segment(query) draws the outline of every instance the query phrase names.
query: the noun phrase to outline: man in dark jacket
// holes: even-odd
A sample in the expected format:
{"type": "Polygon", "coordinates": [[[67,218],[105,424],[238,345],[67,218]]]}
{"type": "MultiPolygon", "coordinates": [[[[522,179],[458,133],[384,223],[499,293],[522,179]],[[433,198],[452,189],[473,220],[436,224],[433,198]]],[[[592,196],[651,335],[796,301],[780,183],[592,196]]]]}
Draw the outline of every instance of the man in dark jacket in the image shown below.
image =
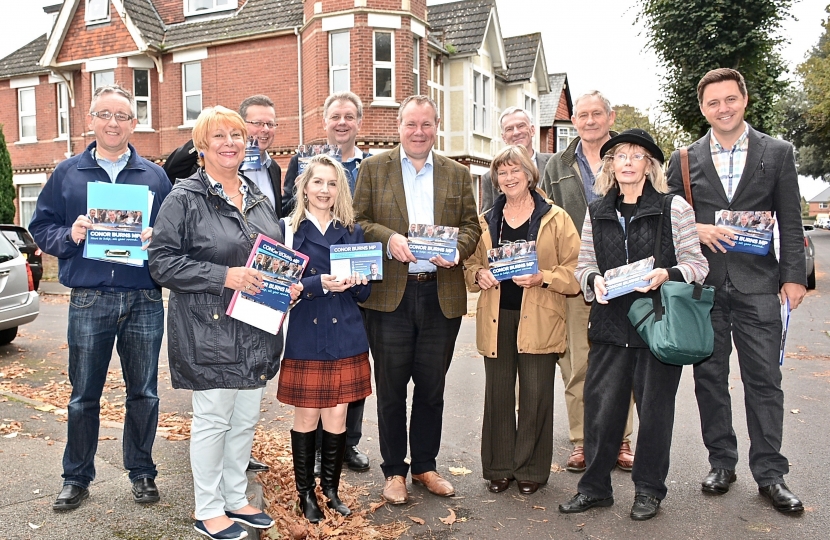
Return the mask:
{"type": "MultiPolygon", "coordinates": [[[[593,190],[594,183],[602,165],[601,146],[617,133],[610,130],[615,120],[615,114],[609,102],[600,92],[595,91],[578,97],[574,103],[573,122],[579,135],[566,149],[556,153],[549,159],[542,175],[541,187],[554,203],[567,211],[580,233],[587,210],[588,203],[598,197],[593,190]]],[[[568,414],[570,439],[574,447],[566,466],[570,472],[583,472],[586,467],[584,452],[584,413],[583,390],[588,364],[589,343],[587,334],[590,305],[586,303],[583,293],[566,298],[568,348],[559,363],[565,389],[566,406],[568,414]]],[[[633,399],[620,448],[617,464],[623,471],[632,471],[634,455],[630,447],[630,439],[633,429],[633,399]]]]}
{"type": "Polygon", "coordinates": [[[67,443],[63,459],[64,486],[53,505],[54,510],[76,509],[89,495],[88,487],[95,477],[94,459],[97,447],[99,423],[99,402],[116,340],[126,387],[126,410],[123,447],[124,466],[129,472],[134,500],[138,503],[154,503],[160,499],[154,480],[158,472],[152,458],[152,448],[157,427],[159,404],[157,389],[158,358],[164,329],[164,312],[160,287],[152,280],[146,263],[138,267],[84,257],[86,233],[93,225],[87,215],[87,185],[94,182],[148,186],[153,198],[149,227],[140,236],[147,243],[152,237],[152,226],[162,202],[172,187],[162,168],[140,157],[128,142],[136,125],[135,104],[130,93],[117,85],[99,87],[93,95],[88,121],[96,139],[84,152],[60,163],[41,192],[29,229],[41,250],[59,258],[59,279],[62,284],[72,289],[68,315],[69,377],[73,387],[68,409],[67,443]]]}
{"type": "MultiPolygon", "coordinates": [[[[245,99],[240,105],[239,112],[246,123],[249,137],[257,142],[260,152],[260,166],[242,171],[244,175],[256,183],[262,193],[268,197],[278,216],[284,216],[281,211],[284,197],[282,185],[282,172],[278,163],[270,157],[267,151],[273,142],[277,125],[274,104],[271,99],[263,95],[255,95],[245,99]]],[[[198,169],[197,160],[197,153],[192,140],[170,153],[163,167],[172,183],[189,177],[198,169]]],[[[290,185],[286,177],[286,192],[289,199],[293,190],[293,178],[290,185]]]]}

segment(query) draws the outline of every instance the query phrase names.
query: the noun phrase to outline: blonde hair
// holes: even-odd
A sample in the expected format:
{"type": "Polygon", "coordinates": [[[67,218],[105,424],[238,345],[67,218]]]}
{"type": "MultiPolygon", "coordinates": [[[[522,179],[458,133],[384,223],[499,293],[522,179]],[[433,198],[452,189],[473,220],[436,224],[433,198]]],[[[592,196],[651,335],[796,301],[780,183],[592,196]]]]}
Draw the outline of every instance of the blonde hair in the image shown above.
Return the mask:
{"type": "Polygon", "coordinates": [[[666,178],[662,166],[659,161],[652,156],[642,147],[638,145],[630,143],[620,143],[611,148],[603,157],[603,166],[600,174],[596,179],[594,186],[594,191],[597,195],[602,196],[606,195],[610,190],[618,185],[613,169],[614,155],[623,147],[628,147],[632,149],[639,149],[645,154],[649,162],[649,166],[646,171],[647,178],[656,191],[660,193],[668,193],[668,188],[666,178]]]}
{"type": "Polygon", "coordinates": [[[297,231],[302,221],[306,218],[305,213],[308,208],[308,200],[304,193],[307,185],[313,177],[315,169],[322,166],[332,167],[335,171],[337,180],[337,192],[331,212],[343,226],[348,227],[351,232],[354,228],[355,216],[351,193],[345,170],[339,162],[327,154],[315,155],[308,163],[304,171],[296,180],[294,195],[296,202],[295,207],[289,217],[288,221],[293,230],[297,231]]]}
{"type": "Polygon", "coordinates": [[[199,153],[198,162],[200,166],[204,167],[204,160],[201,154],[209,147],[209,133],[220,126],[241,130],[244,139],[247,139],[247,128],[245,122],[240,115],[236,112],[219,105],[212,107],[208,107],[202,110],[197,119],[192,131],[192,139],[195,147],[199,153]]]}
{"type": "Polygon", "coordinates": [[[535,189],[539,179],[539,172],[537,168],[531,160],[526,149],[522,146],[518,145],[510,145],[501,150],[492,160],[490,169],[492,182],[496,191],[500,191],[497,172],[498,168],[504,165],[516,165],[520,167],[526,175],[529,182],[529,191],[535,189]]]}

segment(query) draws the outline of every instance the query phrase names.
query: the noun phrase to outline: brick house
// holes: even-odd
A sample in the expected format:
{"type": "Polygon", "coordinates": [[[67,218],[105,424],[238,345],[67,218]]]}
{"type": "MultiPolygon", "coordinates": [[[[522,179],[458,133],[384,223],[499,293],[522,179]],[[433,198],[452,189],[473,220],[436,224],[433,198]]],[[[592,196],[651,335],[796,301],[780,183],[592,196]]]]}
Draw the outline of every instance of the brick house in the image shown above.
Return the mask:
{"type": "Polygon", "coordinates": [[[202,107],[218,104],[235,109],[246,96],[262,92],[275,100],[279,125],[271,154],[284,166],[298,145],[324,141],[322,104],[331,91],[352,90],[363,99],[365,110],[358,146],[372,152],[385,151],[397,144],[396,113],[402,99],[415,93],[430,94],[439,104],[443,121],[435,149],[470,166],[476,180],[484,171],[501,144],[497,122],[501,110],[515,104],[535,111],[550,87],[540,34],[502,38],[494,0],[467,0],[428,8],[424,0],[66,0],[43,10],[55,17],[51,30],[0,61],[0,115],[12,160],[17,196],[17,223],[28,223],[41,188],[58,162],[82,151],[95,138],[86,125],[91,96],[97,86],[117,82],[135,93],[139,123],[131,142],[144,157],[159,162],[189,138],[192,126],[202,107]]]}
{"type": "Polygon", "coordinates": [[[827,188],[812,198],[808,201],[809,209],[808,216],[815,216],[819,214],[826,214],[830,213],[830,188],[827,188]]]}

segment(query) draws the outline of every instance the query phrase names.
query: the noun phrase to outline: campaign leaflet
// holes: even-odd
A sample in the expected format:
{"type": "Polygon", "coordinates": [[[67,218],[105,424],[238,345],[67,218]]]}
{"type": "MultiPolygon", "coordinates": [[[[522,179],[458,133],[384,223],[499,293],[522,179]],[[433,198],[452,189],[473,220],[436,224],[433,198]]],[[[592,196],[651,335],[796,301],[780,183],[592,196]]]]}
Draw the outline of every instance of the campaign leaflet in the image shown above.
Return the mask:
{"type": "Polygon", "coordinates": [[[87,215],[93,225],[91,229],[87,229],[84,251],[84,257],[134,265],[142,265],[147,259],[147,252],[142,247],[141,233],[149,221],[149,206],[152,196],[147,185],[131,185],[96,182],[88,184],[87,207],[87,215]]]}
{"type": "Polygon", "coordinates": [[[297,150],[298,160],[298,176],[303,173],[309,161],[314,157],[318,155],[327,154],[337,161],[341,162],[341,151],[338,145],[300,145],[297,150]]]}
{"type": "Polygon", "coordinates": [[[449,262],[453,262],[456,256],[457,248],[458,227],[454,227],[428,224],[411,224],[407,236],[411,253],[417,260],[426,260],[439,255],[449,262]]]}
{"type": "Polygon", "coordinates": [[[641,279],[653,269],[654,261],[654,256],[648,258],[607,270],[604,276],[606,290],[606,294],[602,300],[607,300],[621,296],[632,292],[635,288],[648,286],[649,281],[641,279]]]}
{"type": "Polygon", "coordinates": [[[279,332],[290,303],[290,286],[299,281],[308,262],[308,257],[287,247],[260,233],[257,238],[245,267],[257,269],[263,274],[264,282],[262,290],[257,295],[240,291],[235,292],[226,313],[229,316],[275,335],[279,332]]]}
{"type": "Polygon", "coordinates": [[[339,281],[357,273],[358,282],[365,278],[371,281],[382,281],[382,245],[379,241],[371,243],[345,244],[330,245],[330,256],[331,274],[339,281]]]}
{"type": "Polygon", "coordinates": [[[515,276],[530,275],[538,273],[538,264],[536,250],[536,241],[518,241],[504,244],[488,251],[489,268],[494,277],[499,281],[510,279],[515,276]]]}
{"type": "Polygon", "coordinates": [[[731,246],[724,242],[720,243],[728,251],[738,252],[764,256],[768,254],[772,242],[773,234],[776,224],[776,219],[772,211],[740,211],[723,209],[715,213],[715,225],[728,227],[735,235],[734,241],[735,245],[731,246]]]}

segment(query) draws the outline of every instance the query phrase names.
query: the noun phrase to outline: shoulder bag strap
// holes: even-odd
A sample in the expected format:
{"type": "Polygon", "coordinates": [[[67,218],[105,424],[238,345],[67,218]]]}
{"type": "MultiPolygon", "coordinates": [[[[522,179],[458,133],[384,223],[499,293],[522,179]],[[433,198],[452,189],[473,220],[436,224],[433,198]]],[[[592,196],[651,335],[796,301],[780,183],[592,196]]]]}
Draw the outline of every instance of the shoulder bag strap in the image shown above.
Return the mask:
{"type": "MultiPolygon", "coordinates": [[[[661,205],[661,211],[657,225],[657,230],[655,235],[654,254],[654,264],[653,268],[662,268],[662,243],[663,221],[666,210],[666,204],[671,202],[672,195],[665,195],[662,200],[661,205]]],[[[655,320],[662,320],[663,308],[661,298],[660,289],[651,291],[655,320]]],[[[671,211],[669,205],[669,212],[671,211]]]]}
{"type": "Polygon", "coordinates": [[[683,146],[680,150],[681,173],[684,187],[685,197],[690,206],[694,206],[693,202],[691,186],[690,185],[690,173],[688,153],[688,148],[683,146]]]}

